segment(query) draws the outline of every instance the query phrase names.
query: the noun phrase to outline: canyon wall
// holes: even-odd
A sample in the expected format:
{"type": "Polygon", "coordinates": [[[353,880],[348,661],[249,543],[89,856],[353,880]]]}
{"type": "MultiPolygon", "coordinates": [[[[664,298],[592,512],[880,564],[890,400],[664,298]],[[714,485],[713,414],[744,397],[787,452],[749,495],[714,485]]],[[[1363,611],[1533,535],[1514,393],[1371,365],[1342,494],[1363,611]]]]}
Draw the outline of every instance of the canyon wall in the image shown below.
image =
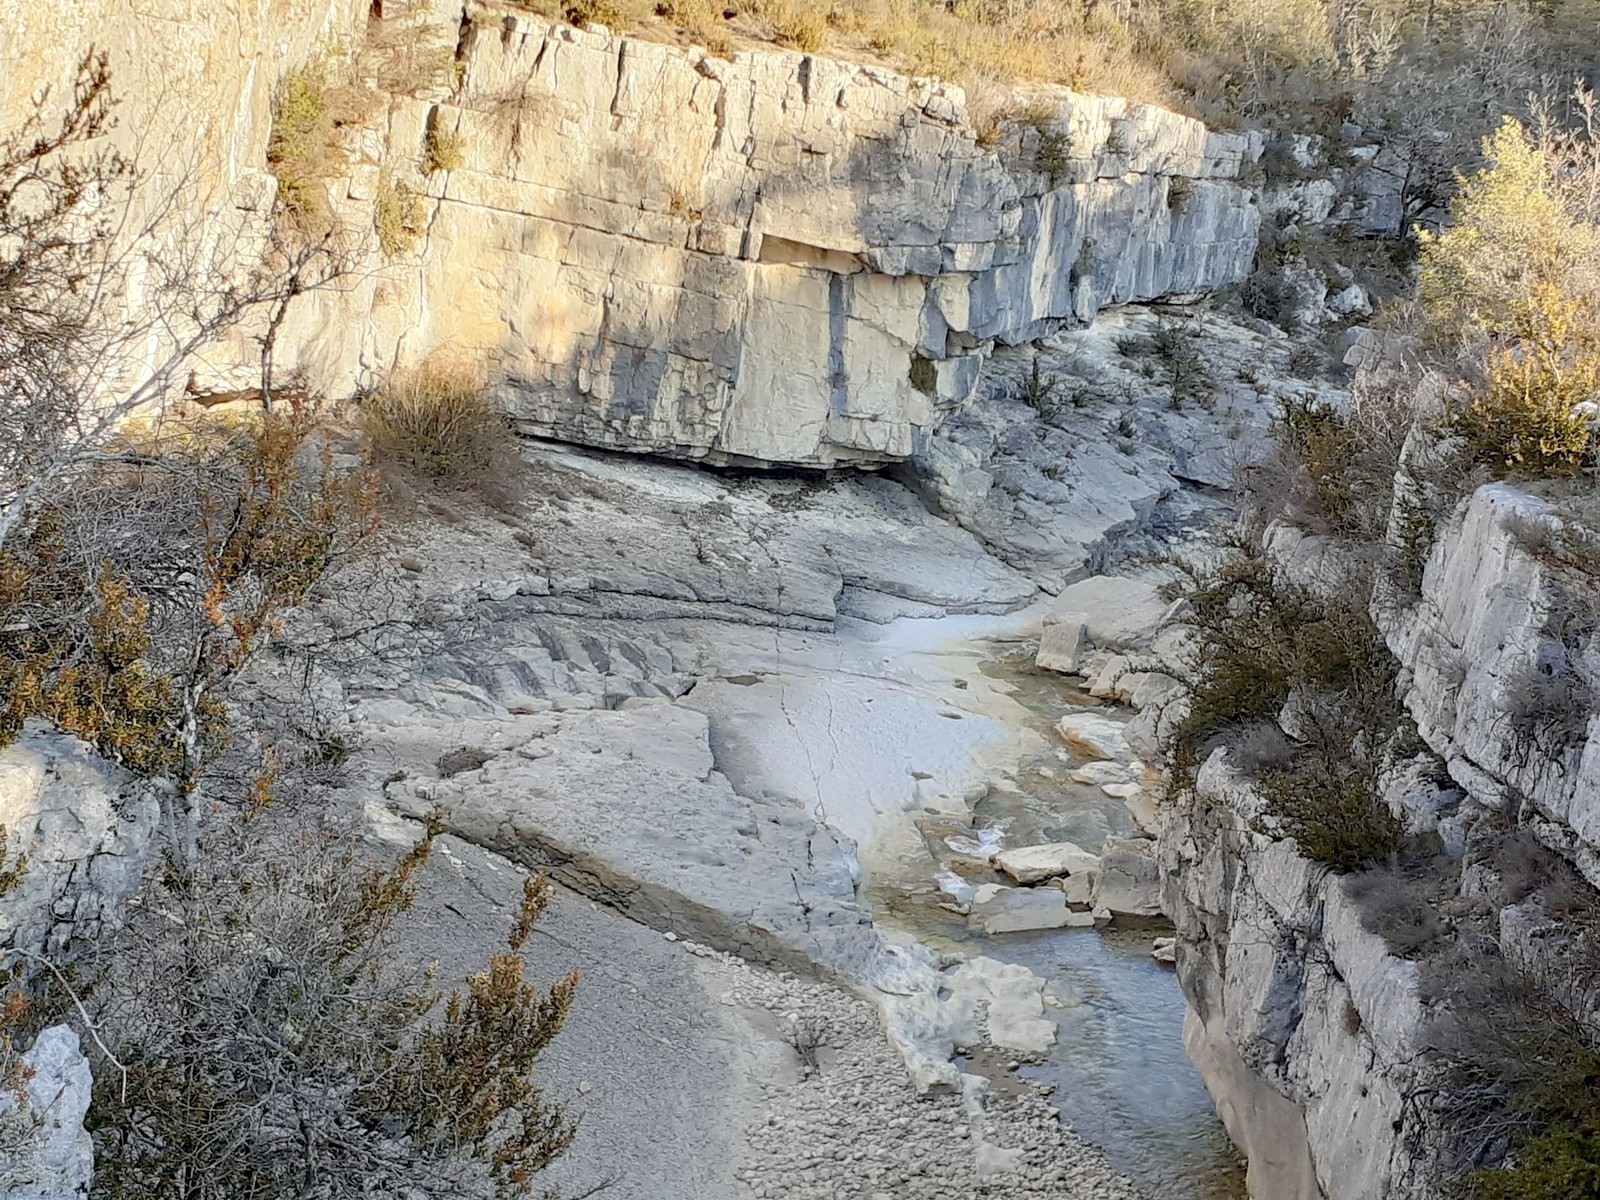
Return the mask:
{"type": "MultiPolygon", "coordinates": [[[[700,50],[548,23],[513,7],[435,0],[366,9],[350,0],[229,3],[192,17],[187,6],[81,0],[51,19],[8,2],[0,49],[9,80],[0,115],[13,128],[50,82],[61,99],[73,65],[91,44],[107,49],[121,109],[117,137],[145,170],[140,210],[179,209],[186,224],[261,230],[276,187],[265,167],[273,92],[288,71],[312,63],[351,81],[326,188],[356,263],[335,285],[298,299],[277,338],[276,369],[338,396],[372,385],[386,371],[443,352],[484,372],[524,432],[603,447],[722,462],[821,466],[898,461],[972,393],[985,351],[1090,320],[1101,305],[1203,292],[1242,280],[1254,254],[1260,215],[1238,171],[1261,151],[1259,138],[1209,132],[1200,122],[1150,106],[1050,89],[1018,99],[1018,118],[980,132],[958,87],[767,47],[717,59],[700,50]]],[[[240,327],[188,382],[197,393],[235,392],[259,375],[258,327],[240,327]]]]}
{"type": "MultiPolygon", "coordinates": [[[[1302,857],[1293,843],[1260,832],[1261,798],[1219,749],[1200,772],[1196,804],[1174,813],[1159,842],[1166,908],[1178,925],[1177,969],[1191,1008],[1185,1040],[1237,1144],[1250,1158],[1251,1195],[1288,1200],[1431,1197],[1460,1165],[1436,1095],[1417,960],[1397,956],[1363,918],[1350,881],[1302,857]]],[[[1560,925],[1532,899],[1505,895],[1492,849],[1505,830],[1524,830],[1596,884],[1600,880],[1600,740],[1594,737],[1594,618],[1588,537],[1550,503],[1505,484],[1488,484],[1462,501],[1440,529],[1413,586],[1384,576],[1376,585],[1373,612],[1401,669],[1401,690],[1426,751],[1391,783],[1389,799],[1413,832],[1436,832],[1446,855],[1460,861],[1459,895],[1483,911],[1492,954],[1535,970],[1560,970],[1565,943],[1560,925]]],[[[1343,553],[1335,543],[1280,529],[1268,548],[1291,575],[1306,581],[1343,553]]],[[[1396,534],[1411,484],[1405,467],[1397,480],[1396,534]]],[[[1440,905],[1446,927],[1466,920],[1452,896],[1440,905]]]]}

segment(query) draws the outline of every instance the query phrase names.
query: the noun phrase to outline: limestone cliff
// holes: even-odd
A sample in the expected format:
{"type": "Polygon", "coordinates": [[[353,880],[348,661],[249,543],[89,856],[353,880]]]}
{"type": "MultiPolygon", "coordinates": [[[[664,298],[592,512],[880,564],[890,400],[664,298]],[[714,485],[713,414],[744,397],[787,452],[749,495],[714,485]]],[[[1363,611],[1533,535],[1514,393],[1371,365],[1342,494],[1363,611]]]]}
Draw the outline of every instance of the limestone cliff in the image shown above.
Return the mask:
{"type": "MultiPolygon", "coordinates": [[[[1236,1142],[1250,1158],[1251,1195],[1288,1200],[1431,1197],[1461,1165],[1441,1108],[1418,962],[1397,956],[1363,917],[1347,876],[1334,875],[1301,856],[1293,843],[1261,833],[1262,801],[1222,750],[1199,773],[1196,804],[1173,814],[1159,841],[1165,907],[1178,926],[1177,969],[1191,1008],[1185,1040],[1236,1142]]],[[[1595,883],[1600,877],[1600,740],[1593,737],[1594,616],[1587,536],[1547,502],[1503,484],[1490,484],[1463,500],[1440,530],[1413,589],[1386,577],[1377,583],[1373,612],[1401,668],[1401,694],[1427,750],[1416,768],[1393,781],[1389,798],[1412,830],[1438,833],[1447,859],[1460,862],[1459,894],[1480,913],[1478,932],[1489,953],[1537,974],[1559,964],[1560,928],[1536,903],[1508,897],[1500,886],[1492,848],[1507,830],[1522,830],[1595,883]]],[[[1299,535],[1269,538],[1271,552],[1296,577],[1327,570],[1342,548],[1299,535]]],[[[1451,896],[1445,925],[1473,920],[1451,896]]],[[[1397,483],[1396,521],[1403,514],[1408,482],[1404,468],[1397,483]]]]}
{"type": "MultiPolygon", "coordinates": [[[[770,48],[717,59],[702,51],[543,22],[514,7],[448,0],[372,7],[345,0],[268,0],[132,11],[116,0],[74,0],[63,20],[19,11],[0,22],[0,58],[9,68],[0,114],[14,128],[44,83],[61,85],[90,43],[107,48],[122,105],[121,136],[146,171],[144,209],[153,210],[180,185],[185,219],[260,227],[271,208],[275,182],[265,169],[273,93],[287,72],[314,60],[345,66],[366,100],[345,122],[330,194],[344,227],[364,234],[359,266],[336,287],[300,299],[279,336],[276,367],[329,394],[348,394],[441,348],[485,368],[525,432],[598,446],[731,463],[822,465],[897,461],[971,393],[986,350],[1090,319],[1101,305],[1207,291],[1243,279],[1255,250],[1259,215],[1238,171],[1260,145],[1159,108],[1053,90],[1018,99],[1029,115],[981,139],[960,88],[770,48]],[[414,237],[380,249],[371,234],[376,210],[401,196],[414,237]],[[442,137],[453,149],[446,165],[425,152],[442,137]]],[[[192,381],[200,392],[240,386],[260,357],[253,330],[242,330],[192,381]]]]}

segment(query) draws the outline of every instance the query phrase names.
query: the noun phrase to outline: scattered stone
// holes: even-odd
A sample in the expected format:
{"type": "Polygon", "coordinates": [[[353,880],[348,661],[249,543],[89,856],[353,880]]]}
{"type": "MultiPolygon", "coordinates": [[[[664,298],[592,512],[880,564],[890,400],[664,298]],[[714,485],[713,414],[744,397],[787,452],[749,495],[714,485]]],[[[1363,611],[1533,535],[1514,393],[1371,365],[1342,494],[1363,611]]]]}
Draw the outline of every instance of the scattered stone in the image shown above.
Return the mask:
{"type": "Polygon", "coordinates": [[[1092,713],[1067,714],[1057,722],[1056,731],[1072,752],[1085,760],[1132,759],[1132,753],[1120,723],[1107,717],[1092,713]]]}
{"type": "Polygon", "coordinates": [[[1132,782],[1140,776],[1144,764],[1137,762],[1123,763],[1101,760],[1091,762],[1073,770],[1069,777],[1074,781],[1083,784],[1101,786],[1109,784],[1122,784],[1132,782]]]}
{"type": "Polygon", "coordinates": [[[994,866],[1020,884],[1036,883],[1053,877],[1092,872],[1099,866],[1099,858],[1072,842],[1057,842],[999,851],[992,859],[994,866]]]}

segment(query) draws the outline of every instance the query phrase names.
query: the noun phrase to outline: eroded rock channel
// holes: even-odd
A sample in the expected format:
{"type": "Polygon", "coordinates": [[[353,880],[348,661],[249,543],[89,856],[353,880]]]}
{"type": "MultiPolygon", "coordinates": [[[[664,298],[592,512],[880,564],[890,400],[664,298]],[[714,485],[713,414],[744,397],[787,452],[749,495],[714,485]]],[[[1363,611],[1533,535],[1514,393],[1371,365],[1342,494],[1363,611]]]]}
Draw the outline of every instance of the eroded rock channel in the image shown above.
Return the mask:
{"type": "MultiPolygon", "coordinates": [[[[1114,647],[1147,638],[1162,607],[1136,560],[1158,546],[1201,537],[1220,510],[1178,479],[1164,420],[1130,438],[1123,406],[1092,397],[1050,422],[1008,394],[1002,355],[988,407],[997,482],[968,505],[992,531],[1005,504],[1060,514],[1042,556],[1005,552],[929,508],[910,486],[881,476],[722,473],[553,445],[527,445],[533,499],[515,518],[424,521],[394,541],[395,566],[368,608],[397,600],[434,632],[363,676],[326,681],[361,742],[371,818],[393,836],[430,810],[498,870],[548,869],[579,910],[613,911],[654,932],[651,957],[676,956],[663,993],[642,979],[626,985],[684,1013],[699,1075],[726,1081],[654,1149],[627,1151],[641,1182],[679,1168],[698,1179],[683,1195],[1187,1197],[1213,1200],[1240,1195],[1240,1172],[1181,1042],[1183,1001],[1172,973],[1151,955],[1162,932],[1144,794],[1153,777],[1128,740],[1129,701],[1146,679],[1115,671],[1114,647]],[[1076,676],[1034,667],[1040,639],[1078,601],[1095,606],[1076,676]],[[1070,427],[1085,448],[1033,499],[1027,473],[1052,464],[1051,430],[1070,427]],[[672,1150],[705,1126],[729,1144],[725,1173],[672,1150]],[[1105,879],[1104,890],[1071,861],[1018,866],[1009,856],[1057,853],[1066,842],[1105,879]],[[1062,573],[1075,545],[1082,582],[1053,599],[1034,579],[1062,573]]],[[[1111,388],[1122,383],[1109,339],[1159,318],[1129,311],[1043,351],[1062,362],[1100,353],[1111,388]]],[[[567,1170],[581,1184],[622,1138],[601,1095],[567,1170]]],[[[1219,442],[1262,423],[1270,399],[1251,391],[1220,411],[1219,442]]],[[[599,1076],[617,1049],[602,1037],[580,1070],[599,1076]]],[[[1235,328],[1239,353],[1270,355],[1272,347],[1235,328]]],[[[580,937],[567,956],[597,955],[580,937]]]]}

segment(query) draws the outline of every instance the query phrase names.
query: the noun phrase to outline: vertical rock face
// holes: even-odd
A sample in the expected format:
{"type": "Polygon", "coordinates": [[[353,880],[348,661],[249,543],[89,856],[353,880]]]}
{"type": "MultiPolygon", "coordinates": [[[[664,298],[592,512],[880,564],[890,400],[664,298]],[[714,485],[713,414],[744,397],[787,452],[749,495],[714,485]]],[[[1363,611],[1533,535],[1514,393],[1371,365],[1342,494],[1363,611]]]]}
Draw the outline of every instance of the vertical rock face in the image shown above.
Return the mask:
{"type": "Polygon", "coordinates": [[[492,25],[480,14],[462,40],[463,84],[426,116],[466,147],[462,167],[429,182],[436,209],[424,255],[421,306],[467,331],[500,362],[503,399],[526,431],[591,444],[717,460],[825,465],[898,460],[973,388],[984,349],[1090,319],[1099,305],[1211,289],[1241,279],[1254,252],[1258,214],[1234,179],[1248,143],[1164,110],[1061,92],[1045,100],[1054,175],[1037,168],[1041,133],[1028,127],[997,153],[980,147],[957,88],[783,51],[739,54],[730,62],[682,49],[508,17],[492,25]]]}
{"type": "Polygon", "coordinates": [[[1158,840],[1165,909],[1177,925],[1177,969],[1191,1007],[1184,1040],[1237,1146],[1248,1156],[1250,1195],[1266,1200],[1365,1200],[1378,1196],[1421,1200],[1437,1191],[1416,1123],[1418,1080],[1414,1066],[1420,1017],[1416,965],[1391,956],[1380,937],[1366,930],[1342,880],[1300,856],[1292,842],[1270,839],[1253,830],[1260,802],[1219,751],[1202,770],[1196,789],[1204,802],[1174,815],[1158,840]]]}
{"type": "MultiPolygon", "coordinates": [[[[1177,969],[1192,1010],[1185,1040],[1236,1142],[1249,1155],[1251,1195],[1274,1200],[1353,1200],[1369,1196],[1434,1197],[1456,1164],[1445,1112],[1435,1103],[1416,962],[1396,957],[1363,922],[1345,881],[1301,857],[1293,843],[1259,834],[1260,799],[1219,750],[1199,773],[1197,804],[1173,814],[1158,843],[1166,910],[1178,924],[1177,969]]],[[[1594,622],[1582,575],[1592,569],[1586,539],[1542,501],[1501,483],[1480,487],[1440,530],[1413,595],[1381,580],[1373,612],[1402,668],[1401,693],[1424,742],[1455,783],[1441,790],[1416,778],[1396,780],[1394,798],[1414,828],[1436,829],[1450,853],[1493,844],[1492,828],[1521,827],[1597,883],[1600,873],[1600,741],[1594,738],[1594,622]]],[[[1501,956],[1562,969],[1538,943],[1558,925],[1535,906],[1512,904],[1490,915],[1501,956]]],[[[1328,577],[1339,548],[1278,528],[1268,550],[1296,578],[1328,577]]],[[[1490,871],[1469,853],[1461,894],[1497,894],[1472,873],[1490,871]]]]}
{"type": "MultiPolygon", "coordinates": [[[[366,22],[366,5],[350,0],[225,0],[197,15],[175,0],[154,0],[135,18],[115,0],[76,0],[67,30],[0,21],[0,58],[9,68],[0,114],[15,129],[47,82],[64,101],[73,65],[91,43],[107,49],[121,114],[117,137],[148,171],[140,213],[179,208],[185,230],[233,247],[262,236],[276,183],[264,170],[274,91],[289,70],[317,60],[353,78],[360,92],[320,180],[362,261],[336,288],[299,299],[278,336],[276,363],[316,390],[343,395],[441,349],[484,369],[524,431],[603,447],[725,462],[818,465],[897,462],[972,391],[985,351],[1089,320],[1102,305],[1202,292],[1242,280],[1254,253],[1260,216],[1238,170],[1260,146],[1163,109],[1054,89],[1027,96],[1028,119],[981,143],[960,88],[770,48],[717,59],[702,51],[539,21],[511,5],[419,0],[366,22]],[[389,222],[391,237],[381,250],[373,227],[389,222]]],[[[260,347],[248,329],[208,358],[192,385],[201,393],[250,386],[260,347]]]]}
{"type": "Polygon", "coordinates": [[[1406,702],[1425,742],[1444,760],[1452,776],[1478,804],[1532,819],[1540,840],[1566,856],[1600,887],[1600,737],[1595,736],[1594,695],[1555,690],[1555,679],[1593,676],[1581,660],[1593,650],[1593,613],[1568,608],[1546,549],[1558,547],[1565,525],[1547,503],[1502,483],[1479,488],[1437,539],[1427,562],[1416,602],[1381,616],[1390,647],[1409,674],[1406,702]],[[1521,683],[1539,676],[1550,681],[1549,712],[1536,712],[1521,683]],[[1568,737],[1551,740],[1551,720],[1574,722],[1568,737]]]}

